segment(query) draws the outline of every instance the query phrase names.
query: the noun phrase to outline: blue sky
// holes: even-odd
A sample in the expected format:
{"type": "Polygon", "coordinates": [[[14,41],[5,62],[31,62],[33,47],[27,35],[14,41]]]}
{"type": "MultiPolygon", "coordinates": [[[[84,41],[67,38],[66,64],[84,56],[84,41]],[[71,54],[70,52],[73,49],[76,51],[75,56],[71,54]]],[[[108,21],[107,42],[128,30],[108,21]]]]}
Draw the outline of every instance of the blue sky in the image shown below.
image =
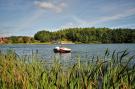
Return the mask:
{"type": "Polygon", "coordinates": [[[102,27],[117,28],[121,27],[122,28],[135,28],[135,0],[0,0],[0,37],[3,36],[9,36],[16,35],[16,36],[20,35],[33,36],[37,31],[44,30],[54,31],[65,28],[78,27],[102,27]]]}

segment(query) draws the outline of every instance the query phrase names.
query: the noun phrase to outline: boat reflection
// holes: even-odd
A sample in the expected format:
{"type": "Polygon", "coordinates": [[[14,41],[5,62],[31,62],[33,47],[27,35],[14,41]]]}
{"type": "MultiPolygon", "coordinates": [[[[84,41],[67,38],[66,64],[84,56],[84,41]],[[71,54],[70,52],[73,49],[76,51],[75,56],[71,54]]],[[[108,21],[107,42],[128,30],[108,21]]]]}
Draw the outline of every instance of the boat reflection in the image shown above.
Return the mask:
{"type": "Polygon", "coordinates": [[[58,59],[60,62],[65,68],[71,65],[72,64],[71,60],[72,58],[71,57],[71,53],[55,53],[55,59],[58,59]]]}
{"type": "Polygon", "coordinates": [[[58,59],[62,61],[70,60],[71,58],[71,53],[55,53],[55,59],[58,59]]]}

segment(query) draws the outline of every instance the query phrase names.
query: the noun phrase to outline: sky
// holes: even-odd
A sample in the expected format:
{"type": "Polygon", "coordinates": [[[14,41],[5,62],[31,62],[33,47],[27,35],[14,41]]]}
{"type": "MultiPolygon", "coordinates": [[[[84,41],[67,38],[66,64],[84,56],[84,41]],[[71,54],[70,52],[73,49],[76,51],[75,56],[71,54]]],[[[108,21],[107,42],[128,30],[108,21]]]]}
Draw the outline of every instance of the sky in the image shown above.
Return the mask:
{"type": "Polygon", "coordinates": [[[42,30],[55,31],[66,28],[83,27],[94,27],[98,28],[98,27],[119,28],[131,28],[135,29],[135,0],[0,0],[0,37],[7,36],[32,36],[37,32],[42,30]]]}

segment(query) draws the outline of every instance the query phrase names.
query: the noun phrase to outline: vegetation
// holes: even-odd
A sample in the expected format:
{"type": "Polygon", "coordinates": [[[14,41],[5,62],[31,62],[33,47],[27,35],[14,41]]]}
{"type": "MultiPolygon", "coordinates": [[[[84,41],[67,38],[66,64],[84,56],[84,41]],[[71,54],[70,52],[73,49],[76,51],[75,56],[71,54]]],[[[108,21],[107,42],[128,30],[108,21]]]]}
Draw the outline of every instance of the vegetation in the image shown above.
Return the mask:
{"type": "Polygon", "coordinates": [[[33,43],[37,42],[33,37],[23,36],[12,36],[10,37],[0,38],[0,44],[6,44],[9,43],[7,44],[12,43],[33,43]]]}
{"type": "Polygon", "coordinates": [[[42,31],[37,32],[34,37],[35,39],[40,41],[41,42],[55,41],[60,40],[67,40],[78,43],[135,43],[135,29],[117,29],[101,28],[68,28],[70,29],[66,29],[54,32],[42,31]]]}
{"type": "Polygon", "coordinates": [[[0,39],[0,43],[55,43],[60,41],[74,43],[135,43],[135,29],[123,29],[121,28],[117,29],[101,28],[96,28],[92,27],[94,28],[73,28],[65,29],[53,32],[45,31],[45,30],[37,32],[34,36],[34,39],[33,37],[23,36],[16,36],[6,37],[5,39],[1,38],[0,39]]]}
{"type": "Polygon", "coordinates": [[[108,50],[105,53],[104,59],[99,59],[99,57],[97,57],[96,61],[90,61],[86,63],[87,64],[81,63],[78,59],[78,62],[71,66],[66,67],[66,68],[61,64],[59,60],[55,60],[52,64],[48,64],[39,58],[36,54],[31,56],[27,56],[23,57],[24,56],[18,56],[15,52],[11,51],[9,51],[5,53],[0,52],[0,89],[135,89],[135,64],[134,56],[128,56],[129,53],[127,51],[117,52],[114,51],[111,55],[108,50]],[[111,56],[111,59],[105,59],[109,57],[107,56],[111,56]]]}
{"type": "Polygon", "coordinates": [[[34,42],[34,38],[26,36],[12,36],[8,38],[9,40],[9,42],[14,43],[30,43],[34,42]]]}

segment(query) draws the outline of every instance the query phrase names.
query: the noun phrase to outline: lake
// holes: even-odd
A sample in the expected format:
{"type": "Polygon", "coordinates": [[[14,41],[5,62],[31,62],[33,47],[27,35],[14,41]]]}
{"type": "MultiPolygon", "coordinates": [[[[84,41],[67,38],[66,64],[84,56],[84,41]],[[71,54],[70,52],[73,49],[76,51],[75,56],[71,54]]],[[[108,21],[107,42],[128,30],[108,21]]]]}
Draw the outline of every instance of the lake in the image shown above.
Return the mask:
{"type": "Polygon", "coordinates": [[[110,51],[111,54],[115,49],[118,53],[118,51],[128,50],[130,53],[130,55],[134,55],[135,53],[135,44],[64,44],[64,46],[72,49],[72,52],[70,53],[61,54],[57,53],[54,53],[53,50],[54,46],[55,47],[59,45],[53,45],[37,44],[9,44],[7,45],[0,45],[0,50],[4,52],[5,52],[10,49],[15,50],[18,55],[31,55],[33,53],[38,53],[38,56],[40,56],[42,60],[45,60],[49,62],[49,61],[53,61],[54,59],[55,58],[60,59],[65,62],[65,61],[68,62],[70,61],[72,64],[72,61],[74,61],[79,58],[81,61],[85,61],[90,60],[94,57],[98,56],[102,58],[104,56],[106,48],[107,50],[107,47],[110,51]]]}

